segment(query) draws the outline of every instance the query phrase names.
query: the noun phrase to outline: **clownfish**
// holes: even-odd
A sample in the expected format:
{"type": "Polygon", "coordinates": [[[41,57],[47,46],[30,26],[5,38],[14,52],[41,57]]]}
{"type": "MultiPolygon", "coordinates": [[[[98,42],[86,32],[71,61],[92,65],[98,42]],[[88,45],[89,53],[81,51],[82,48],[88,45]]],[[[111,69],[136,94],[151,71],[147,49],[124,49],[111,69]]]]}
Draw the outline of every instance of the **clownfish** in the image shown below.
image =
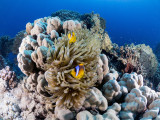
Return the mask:
{"type": "Polygon", "coordinates": [[[71,73],[72,76],[77,79],[81,79],[84,75],[84,73],[85,69],[83,64],[80,64],[76,66],[75,69],[72,70],[71,73]]]}
{"type": "Polygon", "coordinates": [[[74,32],[68,34],[69,43],[73,43],[76,42],[76,36],[74,32]]]}

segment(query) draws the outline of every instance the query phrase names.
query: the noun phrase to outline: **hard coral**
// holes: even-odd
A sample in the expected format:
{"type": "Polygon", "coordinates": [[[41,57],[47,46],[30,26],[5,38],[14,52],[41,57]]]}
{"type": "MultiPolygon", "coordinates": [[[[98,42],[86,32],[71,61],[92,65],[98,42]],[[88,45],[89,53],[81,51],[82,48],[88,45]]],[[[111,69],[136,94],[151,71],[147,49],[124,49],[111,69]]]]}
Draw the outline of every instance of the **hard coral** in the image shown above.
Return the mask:
{"type": "Polygon", "coordinates": [[[65,21],[63,24],[63,28],[64,30],[68,30],[73,31],[75,28],[80,29],[81,27],[81,23],[77,22],[79,21],[67,20],[69,21],[65,21]]]}
{"type": "Polygon", "coordinates": [[[108,61],[108,59],[105,54],[100,54],[100,55],[97,67],[97,73],[99,77],[98,79],[98,83],[101,84],[104,76],[109,72],[108,61]]]}
{"type": "Polygon", "coordinates": [[[0,78],[1,78],[6,81],[8,89],[9,88],[14,88],[17,84],[17,79],[16,75],[14,71],[11,71],[9,66],[6,66],[5,69],[0,70],[0,78]]]}
{"type": "Polygon", "coordinates": [[[140,89],[142,93],[147,99],[147,105],[149,105],[155,100],[158,98],[158,94],[153,90],[147,86],[144,86],[140,87],[140,89]]]}
{"type": "Polygon", "coordinates": [[[117,79],[119,75],[117,71],[113,69],[110,69],[109,73],[106,74],[103,79],[103,83],[105,83],[109,81],[110,80],[116,79],[115,80],[117,79]]]}
{"type": "Polygon", "coordinates": [[[82,105],[85,99],[85,95],[89,89],[90,87],[94,86],[97,81],[97,77],[96,73],[98,60],[100,52],[100,42],[98,38],[97,34],[94,34],[90,31],[86,29],[80,29],[75,31],[76,36],[77,40],[75,43],[69,44],[69,40],[65,34],[61,39],[62,40],[56,40],[54,44],[55,49],[49,53],[48,59],[47,70],[45,73],[45,77],[48,83],[48,86],[46,87],[48,91],[52,96],[50,98],[52,102],[57,102],[57,105],[61,107],[65,107],[69,108],[73,107],[74,108],[80,108],[82,105]],[[85,73],[83,77],[84,78],[78,79],[74,78],[70,73],[77,65],[81,64],[82,63],[83,63],[85,68],[85,73]]]}
{"type": "Polygon", "coordinates": [[[102,89],[103,89],[104,94],[105,98],[109,101],[114,101],[112,100],[118,98],[116,97],[120,98],[122,94],[120,90],[120,86],[116,80],[114,79],[112,80],[110,80],[104,84],[102,89]]]}
{"type": "Polygon", "coordinates": [[[119,120],[118,116],[117,115],[120,111],[121,110],[121,106],[117,103],[114,103],[113,105],[108,108],[106,112],[102,115],[98,114],[97,115],[93,115],[88,111],[82,111],[77,114],[76,119],[79,120],[119,120]]]}
{"type": "Polygon", "coordinates": [[[93,89],[89,89],[91,90],[87,93],[86,98],[86,99],[83,106],[86,108],[98,109],[102,111],[105,111],[107,109],[108,105],[108,103],[106,99],[102,94],[100,90],[95,87],[91,88],[93,89]]]}
{"type": "Polygon", "coordinates": [[[160,115],[159,111],[160,113],[160,99],[158,99],[154,101],[149,105],[149,110],[145,112],[142,119],[140,120],[153,120],[151,119],[159,120],[160,115]]]}
{"type": "Polygon", "coordinates": [[[134,89],[133,88],[129,94],[128,93],[125,99],[125,103],[122,103],[122,109],[123,107],[124,111],[128,111],[128,110],[133,112],[137,111],[135,112],[142,112],[146,110],[147,101],[146,97],[142,95],[142,93],[139,89],[135,88],[134,89]]]}
{"type": "Polygon", "coordinates": [[[138,74],[134,72],[130,74],[126,73],[123,75],[119,83],[121,86],[126,86],[129,91],[133,89],[134,88],[138,88],[142,86],[143,86],[143,76],[141,75],[136,75],[138,74]]]}
{"type": "Polygon", "coordinates": [[[59,108],[57,105],[55,108],[55,117],[61,120],[73,120],[74,119],[74,115],[73,112],[72,112],[68,109],[63,108],[59,108]]]}

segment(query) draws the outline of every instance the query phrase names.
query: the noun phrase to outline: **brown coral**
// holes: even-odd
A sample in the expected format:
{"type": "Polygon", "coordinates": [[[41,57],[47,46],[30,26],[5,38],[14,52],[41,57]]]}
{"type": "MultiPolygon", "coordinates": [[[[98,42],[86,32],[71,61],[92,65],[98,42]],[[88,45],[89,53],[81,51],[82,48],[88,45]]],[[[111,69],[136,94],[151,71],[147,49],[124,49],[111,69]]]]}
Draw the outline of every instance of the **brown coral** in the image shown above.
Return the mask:
{"type": "Polygon", "coordinates": [[[76,108],[80,108],[82,105],[85,99],[85,94],[89,89],[91,87],[95,84],[98,78],[96,71],[97,67],[98,60],[100,52],[100,42],[98,39],[98,35],[94,34],[90,31],[86,29],[82,29],[74,31],[76,35],[77,40],[75,43],[69,44],[69,40],[65,34],[61,39],[62,40],[56,40],[54,44],[55,46],[54,50],[50,52],[48,59],[48,64],[46,65],[48,70],[45,73],[45,77],[48,83],[47,89],[50,94],[52,95],[49,99],[53,102],[57,102],[58,107],[76,108]],[[74,78],[70,73],[76,66],[81,63],[83,63],[85,68],[85,73],[83,77],[84,78],[78,79],[74,78]]]}

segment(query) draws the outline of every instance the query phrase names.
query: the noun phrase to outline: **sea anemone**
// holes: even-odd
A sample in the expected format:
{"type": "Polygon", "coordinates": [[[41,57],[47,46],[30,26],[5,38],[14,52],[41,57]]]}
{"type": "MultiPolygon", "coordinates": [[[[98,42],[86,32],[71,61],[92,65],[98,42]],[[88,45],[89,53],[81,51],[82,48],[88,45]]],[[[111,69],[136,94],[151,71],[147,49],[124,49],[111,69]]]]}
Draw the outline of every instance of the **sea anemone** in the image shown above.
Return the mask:
{"type": "Polygon", "coordinates": [[[78,30],[74,30],[74,31],[76,38],[76,42],[72,43],[70,43],[68,38],[67,35],[62,35],[62,37],[54,42],[54,48],[49,51],[47,60],[45,76],[47,83],[48,81],[48,86],[45,87],[48,92],[51,96],[49,99],[52,103],[56,103],[56,105],[60,107],[71,108],[79,109],[82,105],[85,99],[85,95],[91,87],[95,86],[95,82],[96,83],[98,78],[97,73],[96,73],[98,60],[100,52],[100,46],[101,42],[99,37],[97,33],[96,35],[92,30],[84,29],[80,29],[78,30]],[[73,70],[75,70],[76,66],[78,65],[82,65],[83,63],[84,70],[84,74],[80,77],[76,77],[71,74],[73,70]]]}

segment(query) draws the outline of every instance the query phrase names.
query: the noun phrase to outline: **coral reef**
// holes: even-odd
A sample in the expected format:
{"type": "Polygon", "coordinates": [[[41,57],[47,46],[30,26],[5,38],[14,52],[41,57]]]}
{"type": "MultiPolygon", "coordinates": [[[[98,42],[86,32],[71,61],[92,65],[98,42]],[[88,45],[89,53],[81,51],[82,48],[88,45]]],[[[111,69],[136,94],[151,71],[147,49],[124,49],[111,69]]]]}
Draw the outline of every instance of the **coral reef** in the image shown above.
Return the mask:
{"type": "MultiPolygon", "coordinates": [[[[80,22],[71,20],[66,21],[62,22],[58,17],[46,17],[44,18],[38,19],[34,21],[34,24],[30,23],[26,24],[26,30],[29,35],[23,38],[22,42],[19,48],[19,53],[17,57],[18,61],[18,65],[23,73],[29,76],[26,82],[29,83],[24,87],[29,87],[26,89],[36,89],[40,92],[48,93],[47,97],[50,95],[51,102],[57,102],[57,105],[64,105],[69,108],[71,107],[80,108],[83,103],[82,97],[85,101],[85,94],[89,89],[91,87],[97,82],[97,65],[100,52],[100,48],[99,33],[95,34],[97,28],[90,30],[83,28],[80,22]],[[72,75],[70,73],[75,67],[82,63],[85,69],[85,73],[82,79],[77,79],[72,75]],[[35,87],[37,87],[37,81],[33,76],[33,82],[30,78],[34,75],[34,76],[40,72],[46,76],[44,82],[46,86],[41,86],[43,87],[39,89],[35,87]],[[71,44],[70,45],[69,40],[66,34],[62,35],[62,27],[65,32],[75,31],[76,38],[76,42],[71,44]]],[[[104,66],[108,64],[105,57],[102,57],[102,61],[104,62],[103,70],[106,74],[108,68],[104,66]]],[[[38,83],[38,87],[41,83],[38,83]]],[[[44,96],[47,94],[43,94],[44,96]]]]}
{"type": "MultiPolygon", "coordinates": [[[[39,94],[35,92],[31,93],[32,92],[27,92],[26,89],[23,89],[22,86],[21,82],[18,86],[10,91],[6,91],[2,94],[0,96],[0,102],[1,100],[0,106],[1,110],[0,113],[0,117],[2,117],[4,119],[9,119],[26,120],[30,120],[47,119],[50,115],[51,114],[53,116],[50,112],[46,112],[48,111],[46,105],[45,107],[45,102],[39,94]]],[[[1,89],[2,91],[2,88],[1,89]]]]}
{"type": "Polygon", "coordinates": [[[143,44],[136,45],[136,46],[132,44],[130,45],[118,47],[118,45],[114,44],[112,50],[108,52],[106,51],[105,51],[106,53],[109,57],[110,58],[109,61],[111,63],[111,67],[115,68],[118,71],[123,73],[127,72],[126,73],[136,72],[143,75],[145,77],[149,78],[155,75],[158,65],[158,63],[155,55],[150,47],[143,44]],[[147,58],[149,59],[144,59],[147,58]]]}
{"type": "Polygon", "coordinates": [[[0,119],[31,120],[108,120],[112,119],[115,120],[154,119],[160,119],[160,93],[145,85],[150,83],[149,78],[158,75],[156,58],[149,46],[143,45],[134,45],[124,46],[120,48],[115,44],[112,43],[107,33],[104,32],[104,21],[96,14],[86,14],[82,15],[73,11],[61,10],[48,17],[38,19],[31,23],[26,23],[26,33],[23,31],[17,35],[15,46],[19,46],[19,52],[17,56],[18,61],[18,65],[22,72],[26,75],[22,81],[17,81],[15,72],[11,71],[9,67],[5,67],[5,62],[2,56],[2,67],[5,68],[0,71],[0,119]]]}
{"type": "MultiPolygon", "coordinates": [[[[1,94],[0,97],[1,103],[4,105],[0,106],[6,110],[0,111],[0,117],[8,119],[14,118],[17,119],[32,119],[36,120],[41,119],[53,119],[68,120],[75,119],[79,120],[83,119],[85,120],[92,119],[96,120],[111,119],[119,120],[120,119],[154,119],[158,119],[159,111],[158,107],[159,103],[160,93],[158,93],[146,86],[142,86],[144,85],[139,83],[143,82],[143,77],[134,73],[128,74],[124,74],[120,81],[116,81],[118,78],[113,77],[113,79],[111,79],[104,84],[105,89],[109,91],[107,95],[112,96],[112,99],[110,97],[106,97],[106,95],[97,88],[95,87],[89,90],[85,96],[85,98],[82,109],[80,110],[62,108],[57,105],[54,110],[52,104],[46,104],[46,102],[41,95],[45,95],[45,97],[47,93],[44,88],[44,84],[46,84],[45,77],[43,73],[36,73],[38,74],[33,74],[28,77],[26,77],[24,81],[15,88],[10,91],[3,91],[3,87],[4,88],[8,87],[2,82],[5,80],[0,80],[0,87],[1,94]],[[124,103],[119,104],[114,101],[122,101],[118,99],[124,99],[124,103]],[[130,83],[130,81],[134,82],[133,86],[129,84],[128,87],[126,82],[130,83]],[[107,105],[109,100],[113,100],[112,101],[112,104],[107,105]],[[132,90],[127,94],[126,90],[132,90]],[[5,104],[6,99],[8,99],[7,104],[5,104]],[[138,76],[140,77],[141,80],[138,80],[138,76]],[[107,83],[110,86],[106,87],[107,83]],[[116,89],[116,85],[118,86],[116,89]],[[125,92],[125,96],[123,95],[125,92]],[[123,80],[126,79],[126,81],[123,80]]],[[[116,72],[115,70],[112,71],[116,72]]]]}

